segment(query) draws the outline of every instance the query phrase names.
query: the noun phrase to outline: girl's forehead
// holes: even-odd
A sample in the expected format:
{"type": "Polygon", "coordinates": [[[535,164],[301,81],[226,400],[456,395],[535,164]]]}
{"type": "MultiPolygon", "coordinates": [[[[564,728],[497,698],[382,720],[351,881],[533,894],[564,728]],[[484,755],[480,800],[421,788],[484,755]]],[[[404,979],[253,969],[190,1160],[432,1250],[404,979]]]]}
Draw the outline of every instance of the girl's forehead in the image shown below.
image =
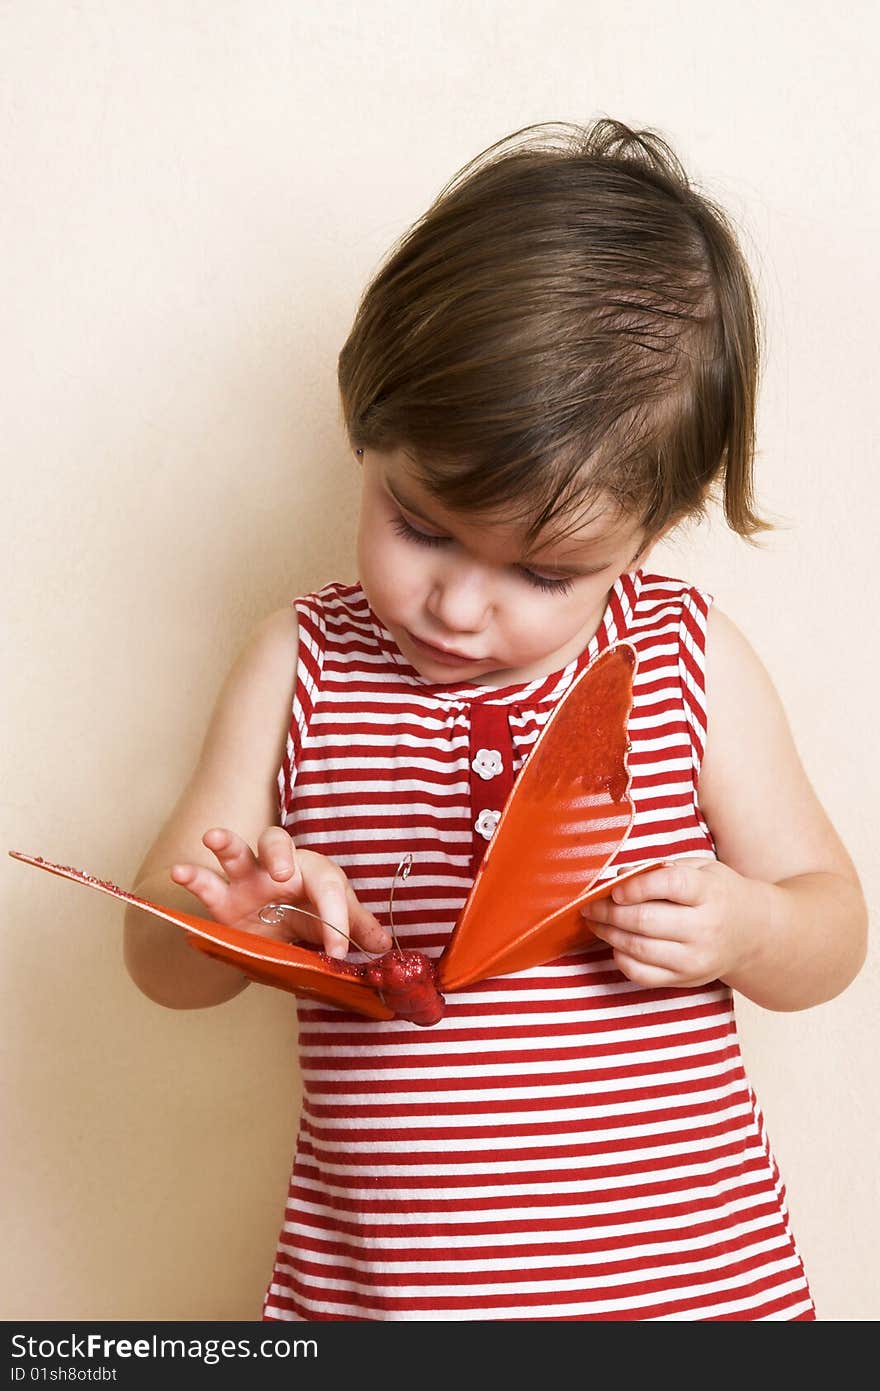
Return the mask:
{"type": "MultiPolygon", "coordinates": [[[[502,545],[524,546],[531,518],[524,509],[500,500],[496,506],[490,506],[477,512],[451,508],[432,492],[422,479],[412,458],[400,449],[378,457],[379,477],[392,498],[419,518],[439,528],[448,524],[469,532],[491,533],[491,538],[502,545]]],[[[583,551],[587,547],[616,545],[643,536],[642,528],[636,520],[622,511],[610,496],[596,495],[560,510],[542,532],[528,541],[528,552],[535,555],[552,552],[560,558],[583,551]]]]}

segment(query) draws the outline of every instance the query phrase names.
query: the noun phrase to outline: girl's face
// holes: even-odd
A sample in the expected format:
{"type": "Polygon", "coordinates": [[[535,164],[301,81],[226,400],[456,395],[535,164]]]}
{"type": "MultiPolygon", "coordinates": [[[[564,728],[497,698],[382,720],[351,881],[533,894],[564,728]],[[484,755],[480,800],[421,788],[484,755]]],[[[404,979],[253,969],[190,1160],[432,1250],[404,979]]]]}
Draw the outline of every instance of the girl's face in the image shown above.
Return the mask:
{"type": "Polygon", "coordinates": [[[362,497],[358,536],[359,579],[373,611],[394,638],[403,656],[425,679],[436,684],[508,685],[535,679],[562,668],[584,649],[600,625],[611,587],[648,549],[643,529],[609,507],[590,516],[559,543],[534,543],[526,553],[522,525],[448,511],[418,483],[412,463],[402,449],[364,452],[362,497]]]}

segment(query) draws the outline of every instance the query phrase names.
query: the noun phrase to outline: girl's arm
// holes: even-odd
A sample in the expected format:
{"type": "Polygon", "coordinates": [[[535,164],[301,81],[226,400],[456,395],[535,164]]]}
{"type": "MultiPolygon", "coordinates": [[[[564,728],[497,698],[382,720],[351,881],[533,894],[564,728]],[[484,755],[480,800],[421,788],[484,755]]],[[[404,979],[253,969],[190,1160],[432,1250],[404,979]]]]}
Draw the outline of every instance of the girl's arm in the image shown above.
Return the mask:
{"type": "Polygon", "coordinates": [[[683,860],[618,886],[609,900],[584,909],[597,935],[612,946],[619,969],[644,987],[700,985],[719,978],[764,1008],[795,1011],[829,1000],[844,990],[860,970],[866,953],[867,910],[855,867],[809,781],[799,757],[781,701],[764,666],[735,624],[713,606],[709,612],[707,647],[707,737],[698,785],[699,804],[714,838],[718,860],[683,860]]]}
{"type": "MultiPolygon", "coordinates": [[[[191,893],[170,880],[170,867],[185,862],[215,870],[218,864],[201,840],[208,827],[233,827],[252,848],[278,820],[276,778],[283,757],[290,721],[298,648],[296,611],[289,606],[270,615],[259,624],[227,676],[215,706],[195,771],[137,872],[133,892],[163,904],[205,917],[204,909],[191,893]]],[[[249,982],[245,975],[190,948],[181,929],[130,907],[125,914],[124,951],[126,968],[134,981],[148,997],[171,1008],[196,1008],[220,1003],[238,994],[249,982]]]]}
{"type": "Polygon", "coordinates": [[[739,963],[724,976],[727,983],[763,1007],[782,1010],[803,1008],[834,998],[855,978],[866,957],[867,909],[855,867],[814,790],[799,757],[782,703],[763,664],[736,625],[713,606],[710,610],[707,643],[707,739],[698,787],[700,806],[713,834],[720,861],[763,889],[742,928],[739,963]]]}

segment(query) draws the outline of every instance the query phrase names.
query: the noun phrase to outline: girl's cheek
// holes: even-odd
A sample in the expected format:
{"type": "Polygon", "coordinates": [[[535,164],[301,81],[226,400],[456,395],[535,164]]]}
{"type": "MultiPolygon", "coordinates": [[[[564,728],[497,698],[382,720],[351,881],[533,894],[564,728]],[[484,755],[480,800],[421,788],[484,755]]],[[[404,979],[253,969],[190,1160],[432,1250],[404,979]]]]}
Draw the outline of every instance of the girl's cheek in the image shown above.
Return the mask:
{"type": "Polygon", "coordinates": [[[374,591],[381,594],[387,606],[396,608],[419,594],[425,582],[424,566],[420,564],[420,557],[411,555],[414,549],[392,533],[379,547],[368,547],[362,557],[362,572],[370,578],[374,591]]]}
{"type": "Polygon", "coordinates": [[[396,578],[396,582],[414,588],[428,582],[433,560],[433,556],[430,548],[418,546],[392,533],[392,543],[388,550],[389,562],[389,570],[396,578]]]}

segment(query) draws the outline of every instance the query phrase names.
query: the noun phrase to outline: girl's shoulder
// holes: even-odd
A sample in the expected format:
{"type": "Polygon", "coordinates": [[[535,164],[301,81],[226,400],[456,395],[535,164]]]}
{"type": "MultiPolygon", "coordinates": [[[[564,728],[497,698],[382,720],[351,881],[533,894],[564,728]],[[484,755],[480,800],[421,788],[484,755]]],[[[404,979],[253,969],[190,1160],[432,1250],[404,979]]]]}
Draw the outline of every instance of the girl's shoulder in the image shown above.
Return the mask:
{"type": "Polygon", "coordinates": [[[294,608],[286,606],[266,615],[243,641],[223,681],[213,707],[196,764],[175,805],[137,872],[138,883],[176,863],[202,864],[214,870],[217,862],[201,840],[207,827],[230,826],[253,847],[267,826],[277,824],[276,774],[287,744],[293,683],[298,651],[298,626],[294,608]]]}
{"type": "Polygon", "coordinates": [[[707,619],[706,678],[707,740],[698,783],[699,802],[713,835],[720,859],[747,877],[773,882],[820,869],[847,874],[851,871],[851,863],[813,788],[798,751],[785,707],[767,667],[740,627],[714,604],[707,619]]]}
{"type": "Polygon", "coordinates": [[[706,685],[712,687],[713,705],[717,709],[719,701],[724,701],[733,712],[748,706],[756,715],[762,710],[769,714],[772,708],[777,717],[782,713],[782,704],[767,668],[752,643],[734,620],[713,602],[706,612],[706,685]]]}
{"type": "Polygon", "coordinates": [[[252,731],[256,739],[262,740],[268,731],[271,746],[285,736],[293,680],[299,654],[299,624],[296,609],[290,604],[271,612],[259,621],[243,644],[225,680],[215,711],[215,720],[228,727],[252,731]]]}
{"type": "Polygon", "coordinates": [[[244,637],[226,677],[226,689],[232,686],[247,689],[289,681],[291,672],[295,667],[298,654],[300,631],[299,615],[293,601],[264,615],[244,637]]]}

